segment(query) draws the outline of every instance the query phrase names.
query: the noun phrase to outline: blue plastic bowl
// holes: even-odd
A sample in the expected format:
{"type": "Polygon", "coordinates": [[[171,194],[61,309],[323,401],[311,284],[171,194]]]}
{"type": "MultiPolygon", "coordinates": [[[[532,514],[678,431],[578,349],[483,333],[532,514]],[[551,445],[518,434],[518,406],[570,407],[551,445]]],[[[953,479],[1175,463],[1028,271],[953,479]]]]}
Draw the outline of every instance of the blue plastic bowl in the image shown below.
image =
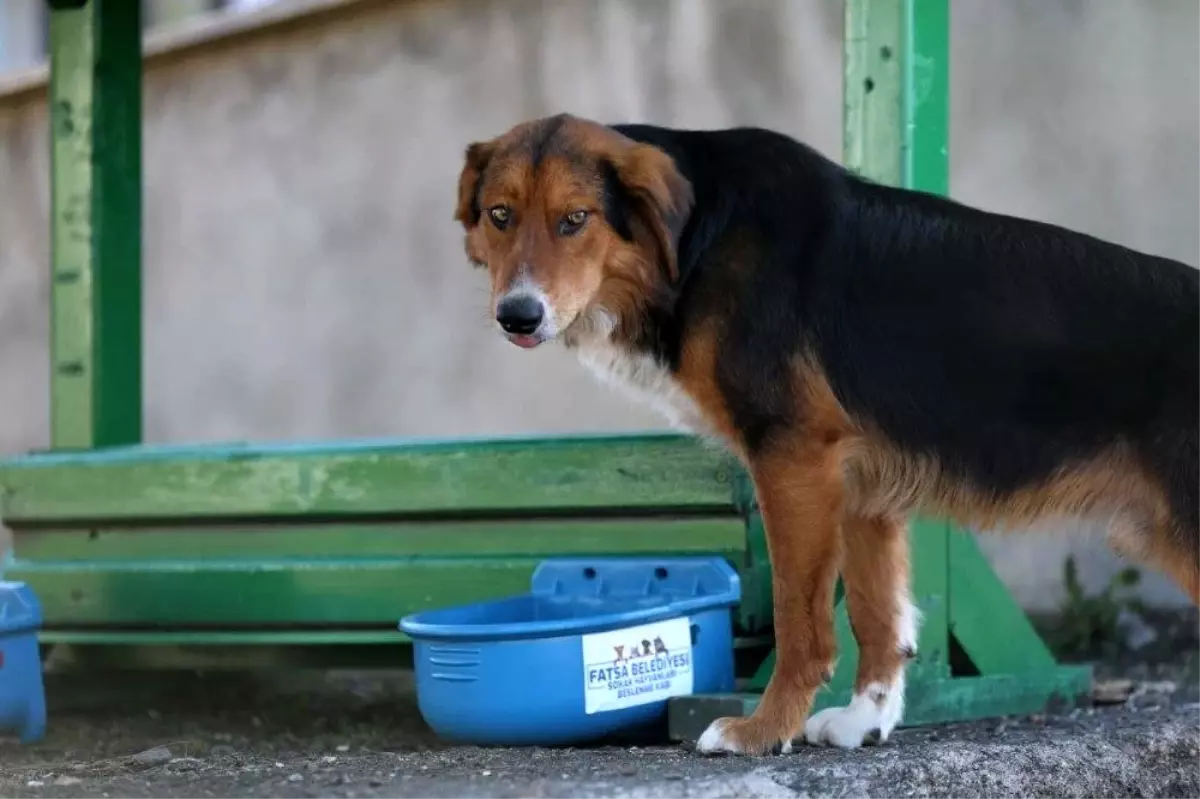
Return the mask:
{"type": "Polygon", "coordinates": [[[530,594],[405,616],[399,627],[413,639],[418,703],[426,723],[444,739],[479,745],[562,745],[592,742],[609,735],[636,731],[662,719],[670,696],[731,691],[734,685],[731,608],[740,601],[740,579],[727,561],[718,557],[643,559],[551,559],[539,564],[532,577],[530,594]]]}
{"type": "Polygon", "coordinates": [[[42,622],[41,606],[31,589],[25,583],[0,581],[0,733],[13,732],[25,743],[37,741],[44,736],[46,725],[46,708],[41,659],[37,639],[37,632],[42,622]]]}

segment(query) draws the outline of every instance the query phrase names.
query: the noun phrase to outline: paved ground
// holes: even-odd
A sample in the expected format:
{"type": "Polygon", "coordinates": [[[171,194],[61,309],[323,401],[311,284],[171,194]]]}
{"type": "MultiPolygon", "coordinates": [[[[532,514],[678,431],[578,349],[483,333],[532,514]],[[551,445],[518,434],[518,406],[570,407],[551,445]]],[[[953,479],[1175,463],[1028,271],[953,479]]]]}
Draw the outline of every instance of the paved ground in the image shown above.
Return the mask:
{"type": "Polygon", "coordinates": [[[886,746],[851,753],[802,747],[790,755],[758,760],[701,757],[682,746],[611,747],[591,749],[485,749],[443,746],[428,733],[415,711],[407,678],[397,675],[275,675],[256,678],[211,674],[151,678],[84,675],[52,677],[50,689],[55,706],[48,740],[31,748],[0,740],[0,796],[74,797],[313,796],[515,797],[520,796],[634,797],[949,796],[1200,796],[1200,652],[1193,643],[1162,665],[1123,661],[1101,666],[1103,678],[1118,672],[1134,679],[1131,697],[1121,704],[1076,710],[1068,714],[899,731],[886,746]]]}

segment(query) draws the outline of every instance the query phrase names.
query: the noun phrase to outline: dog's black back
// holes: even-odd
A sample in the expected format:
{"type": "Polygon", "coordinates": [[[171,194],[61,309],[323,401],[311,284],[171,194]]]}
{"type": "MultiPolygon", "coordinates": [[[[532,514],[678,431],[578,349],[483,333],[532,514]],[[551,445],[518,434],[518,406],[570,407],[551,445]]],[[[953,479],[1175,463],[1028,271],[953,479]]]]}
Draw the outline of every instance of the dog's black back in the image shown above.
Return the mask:
{"type": "Polygon", "coordinates": [[[614,127],[624,135],[666,149],[693,187],[696,204],[678,247],[682,279],[673,312],[658,319],[657,356],[675,365],[688,327],[719,319],[722,331],[719,380],[737,425],[751,449],[769,445],[772,434],[804,411],[786,377],[798,355],[818,359],[837,398],[855,418],[866,420],[906,452],[935,458],[943,469],[979,491],[1000,497],[1047,482],[1058,472],[1108,451],[1125,451],[1157,479],[1168,496],[1175,532],[1193,555],[1197,550],[1200,431],[1200,272],[1177,261],[1141,253],[1055,226],[972,209],[940,197],[877,185],[855,177],[813,150],[780,134],[752,128],[707,132],[630,125],[614,127]]]}

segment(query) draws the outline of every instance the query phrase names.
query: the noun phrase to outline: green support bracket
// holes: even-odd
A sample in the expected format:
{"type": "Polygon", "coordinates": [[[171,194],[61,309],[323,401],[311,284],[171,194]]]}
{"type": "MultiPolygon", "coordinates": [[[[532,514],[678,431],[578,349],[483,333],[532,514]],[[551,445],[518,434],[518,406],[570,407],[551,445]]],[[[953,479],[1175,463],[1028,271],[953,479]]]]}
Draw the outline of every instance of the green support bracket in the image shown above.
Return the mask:
{"type": "MultiPolygon", "coordinates": [[[[917,660],[909,666],[906,725],[925,724],[1039,711],[1056,699],[1073,701],[1090,689],[1090,668],[1058,666],[1022,611],[990,568],[970,534],[940,520],[917,518],[911,524],[914,600],[923,615],[917,660]],[[969,662],[951,656],[956,645],[969,662]]],[[[878,182],[941,194],[948,193],[949,0],[847,0],[844,48],[844,162],[849,169],[878,182]]],[[[752,714],[775,666],[771,652],[741,686],[741,694],[679,697],[669,703],[669,733],[674,740],[695,740],[715,717],[752,714]]],[[[859,655],[839,586],[834,616],[840,657],[833,681],[816,699],[813,711],[848,703],[859,655]]],[[[750,494],[740,500],[747,510],[747,557],[766,557],[762,526],[750,494]]],[[[753,560],[750,599],[755,609],[769,606],[770,570],[761,560],[753,560]],[[765,603],[759,595],[764,585],[769,597],[765,603]]]]}
{"type": "Polygon", "coordinates": [[[50,3],[50,64],[52,325],[51,330],[51,442],[57,449],[86,449],[139,442],[141,435],[141,50],[140,3],[123,0],[80,0],[50,3]]]}
{"type": "Polygon", "coordinates": [[[752,481],[744,469],[737,467],[733,485],[733,499],[735,507],[745,520],[746,547],[743,559],[739,566],[739,573],[742,583],[742,600],[739,606],[738,626],[743,635],[751,636],[769,630],[773,617],[771,570],[764,526],[757,507],[752,481]]]}

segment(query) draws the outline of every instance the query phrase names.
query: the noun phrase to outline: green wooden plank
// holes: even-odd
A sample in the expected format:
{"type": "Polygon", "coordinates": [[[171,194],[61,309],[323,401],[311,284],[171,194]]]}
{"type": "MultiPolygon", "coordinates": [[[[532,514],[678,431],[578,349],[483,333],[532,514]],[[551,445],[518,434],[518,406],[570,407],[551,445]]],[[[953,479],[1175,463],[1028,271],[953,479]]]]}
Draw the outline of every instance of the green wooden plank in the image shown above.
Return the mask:
{"type": "Polygon", "coordinates": [[[75,8],[50,11],[51,220],[52,302],[51,349],[51,440],[55,448],[88,448],[138,442],[141,434],[141,50],[140,3],[94,0],[75,8]]]}
{"type": "Polygon", "coordinates": [[[42,602],[46,629],[95,626],[134,627],[248,627],[278,625],[333,626],[370,624],[386,628],[406,613],[526,592],[539,557],[485,559],[401,559],[360,562],[328,559],[283,563],[214,562],[210,563],[157,562],[104,564],[66,564],[19,562],[6,571],[6,578],[29,582],[42,602]]]}
{"type": "Polygon", "coordinates": [[[950,573],[949,612],[950,632],[963,648],[981,674],[1008,674],[1027,675],[1052,671],[1056,661],[1033,627],[1024,611],[1018,606],[979,549],[973,537],[968,534],[957,534],[950,537],[950,556],[953,567],[950,573]]]}
{"type": "Polygon", "coordinates": [[[405,523],[203,527],[171,528],[103,528],[92,530],[23,530],[16,535],[14,553],[18,562],[94,565],[145,561],[204,562],[265,560],[277,562],[323,558],[360,561],[382,558],[444,556],[478,557],[504,555],[540,556],[666,554],[724,554],[737,558],[746,546],[743,525],[736,517],[675,519],[669,518],[605,520],[434,521],[405,523]]]}
{"type": "Polygon", "coordinates": [[[0,461],[0,469],[35,469],[56,466],[109,466],[121,464],[159,464],[177,462],[247,461],[269,459],[378,456],[401,452],[409,454],[485,454],[502,451],[535,449],[562,446],[618,447],[628,445],[682,445],[712,452],[712,447],[703,445],[693,436],[674,433],[583,433],[570,435],[532,434],[488,436],[371,438],[285,442],[260,442],[238,441],[194,443],[153,443],[107,447],[90,451],[37,451],[0,461]]]}
{"type": "Polygon", "coordinates": [[[1042,712],[1057,704],[1075,704],[1089,692],[1091,685],[1091,668],[1084,666],[1055,666],[1035,673],[985,675],[915,683],[908,692],[905,726],[911,726],[958,722],[1004,716],[1017,716],[1042,712]]]}
{"type": "MultiPolygon", "coordinates": [[[[366,629],[240,629],[234,630],[224,629],[172,629],[148,630],[113,628],[79,629],[49,629],[39,633],[39,643],[45,645],[69,645],[100,649],[108,646],[133,647],[194,647],[206,649],[212,647],[324,647],[363,646],[372,647],[382,644],[407,644],[411,640],[395,626],[366,629]]],[[[322,660],[314,664],[329,668],[329,662],[322,660]]],[[[285,662],[294,667],[298,664],[292,659],[285,662]]]]}
{"type": "Polygon", "coordinates": [[[62,695],[65,681],[93,679],[98,672],[104,675],[102,684],[85,686],[89,697],[107,694],[128,704],[153,707],[170,700],[180,687],[173,681],[147,680],[137,672],[160,671],[273,671],[307,669],[412,669],[413,649],[407,637],[395,630],[393,634],[351,632],[319,633],[308,631],[301,634],[256,631],[233,633],[136,633],[107,631],[103,633],[62,633],[42,635],[41,645],[54,647],[54,695],[62,695]]]}
{"type": "Polygon", "coordinates": [[[347,514],[465,513],[495,511],[598,509],[629,511],[678,508],[723,510],[733,515],[733,468],[728,457],[683,436],[628,437],[450,442],[437,444],[304,449],[216,449],[188,457],[129,454],[25,457],[0,465],[0,513],[9,525],[96,520],[263,517],[347,514]]]}

